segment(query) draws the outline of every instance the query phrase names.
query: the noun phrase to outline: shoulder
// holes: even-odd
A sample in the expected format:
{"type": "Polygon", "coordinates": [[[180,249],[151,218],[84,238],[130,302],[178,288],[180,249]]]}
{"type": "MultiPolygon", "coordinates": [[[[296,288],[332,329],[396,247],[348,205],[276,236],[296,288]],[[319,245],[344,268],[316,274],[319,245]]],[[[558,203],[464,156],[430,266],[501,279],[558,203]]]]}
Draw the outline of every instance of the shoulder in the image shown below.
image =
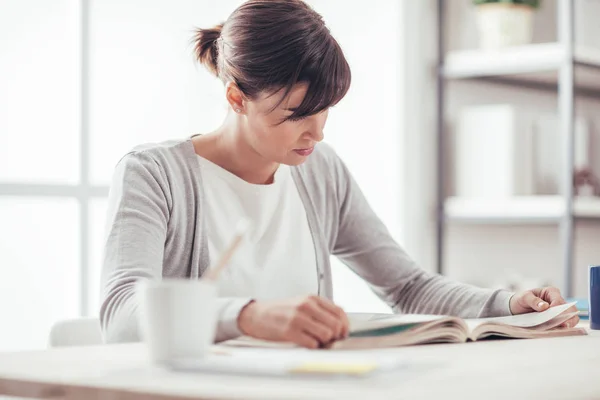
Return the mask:
{"type": "Polygon", "coordinates": [[[314,203],[319,199],[323,199],[327,204],[319,205],[325,209],[334,204],[339,209],[342,199],[346,197],[348,191],[352,185],[352,178],[346,166],[341,158],[331,145],[324,143],[320,143],[315,147],[315,151],[308,158],[305,163],[297,167],[299,177],[304,184],[309,196],[314,203]]]}
{"type": "Polygon", "coordinates": [[[135,146],[122,156],[115,167],[114,176],[117,180],[123,179],[138,183],[142,181],[156,182],[159,186],[187,186],[193,180],[196,158],[192,143],[187,139],[173,140],[156,143],[146,143],[135,146]]]}
{"type": "Polygon", "coordinates": [[[154,143],[146,143],[135,146],[123,155],[117,164],[117,168],[130,168],[143,167],[151,171],[160,170],[164,172],[174,171],[188,170],[192,167],[196,158],[193,146],[189,139],[181,139],[179,140],[172,140],[154,143]]]}
{"type": "Polygon", "coordinates": [[[177,140],[172,140],[154,143],[146,143],[138,145],[129,150],[121,159],[120,161],[131,159],[153,159],[156,163],[167,162],[165,163],[173,162],[177,160],[187,160],[194,157],[193,146],[189,140],[185,139],[181,139],[177,140]]]}
{"type": "Polygon", "coordinates": [[[322,142],[315,146],[315,150],[311,157],[307,160],[307,164],[315,163],[319,164],[323,164],[332,165],[341,162],[340,158],[334,148],[330,144],[322,142]]]}
{"type": "Polygon", "coordinates": [[[318,178],[316,182],[337,184],[336,186],[347,181],[349,173],[342,159],[331,145],[326,143],[319,143],[315,148],[313,153],[301,167],[301,169],[309,175],[318,178]]]}
{"type": "Polygon", "coordinates": [[[315,150],[302,166],[304,168],[309,171],[314,171],[322,174],[326,171],[337,174],[344,168],[344,163],[333,147],[329,144],[325,143],[319,143],[315,148],[315,150]]]}

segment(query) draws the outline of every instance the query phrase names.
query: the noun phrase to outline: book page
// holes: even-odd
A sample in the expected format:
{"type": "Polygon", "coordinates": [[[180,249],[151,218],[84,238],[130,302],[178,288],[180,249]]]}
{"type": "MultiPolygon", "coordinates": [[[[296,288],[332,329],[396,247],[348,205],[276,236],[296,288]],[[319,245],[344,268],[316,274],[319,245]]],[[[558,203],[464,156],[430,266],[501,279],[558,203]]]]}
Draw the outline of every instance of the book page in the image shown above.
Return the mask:
{"type": "Polygon", "coordinates": [[[502,317],[498,317],[474,319],[466,319],[465,321],[471,331],[482,324],[487,323],[501,324],[525,328],[537,326],[556,317],[575,305],[577,303],[574,302],[558,306],[552,307],[542,312],[534,312],[525,314],[502,317]]]}
{"type": "Polygon", "coordinates": [[[439,320],[447,317],[443,316],[433,315],[409,314],[366,314],[362,313],[356,314],[349,313],[348,316],[350,323],[350,331],[353,332],[368,330],[379,329],[389,327],[407,325],[411,325],[429,322],[439,320]]]}

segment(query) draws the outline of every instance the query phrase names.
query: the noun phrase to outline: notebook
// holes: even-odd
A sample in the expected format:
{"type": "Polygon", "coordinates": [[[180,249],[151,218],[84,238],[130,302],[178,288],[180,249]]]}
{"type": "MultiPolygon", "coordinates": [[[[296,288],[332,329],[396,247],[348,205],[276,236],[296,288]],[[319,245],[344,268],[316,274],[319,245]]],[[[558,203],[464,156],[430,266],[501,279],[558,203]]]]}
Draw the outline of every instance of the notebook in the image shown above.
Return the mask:
{"type": "MultiPolygon", "coordinates": [[[[493,338],[513,338],[526,339],[586,335],[587,331],[583,328],[560,328],[561,324],[579,313],[570,308],[576,303],[569,303],[561,306],[552,307],[545,311],[512,316],[476,319],[462,319],[458,317],[408,314],[404,315],[386,314],[349,314],[350,322],[350,334],[347,339],[336,341],[325,346],[330,349],[346,350],[351,349],[368,349],[437,343],[460,343],[493,338]]],[[[246,347],[293,347],[290,343],[267,342],[245,337],[226,342],[227,346],[246,347]]]]}

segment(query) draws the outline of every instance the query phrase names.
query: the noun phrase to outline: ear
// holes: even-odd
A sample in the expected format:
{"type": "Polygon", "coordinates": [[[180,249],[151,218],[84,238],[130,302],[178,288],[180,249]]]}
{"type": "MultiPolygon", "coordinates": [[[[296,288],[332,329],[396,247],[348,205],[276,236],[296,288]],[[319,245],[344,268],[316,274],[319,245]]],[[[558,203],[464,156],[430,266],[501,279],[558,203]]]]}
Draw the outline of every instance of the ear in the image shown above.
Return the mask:
{"type": "Polygon", "coordinates": [[[236,83],[231,81],[226,84],[226,98],[231,107],[236,113],[240,114],[244,112],[244,108],[246,99],[243,93],[236,83]]]}

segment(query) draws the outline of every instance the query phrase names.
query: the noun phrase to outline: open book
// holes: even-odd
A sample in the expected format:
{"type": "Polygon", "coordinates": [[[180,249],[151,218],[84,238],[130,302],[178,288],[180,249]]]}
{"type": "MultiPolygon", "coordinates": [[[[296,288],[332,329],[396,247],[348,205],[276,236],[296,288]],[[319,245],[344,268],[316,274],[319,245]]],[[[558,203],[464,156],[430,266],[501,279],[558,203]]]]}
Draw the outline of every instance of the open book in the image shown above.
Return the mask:
{"type": "MultiPolygon", "coordinates": [[[[334,349],[365,349],[435,343],[459,343],[495,337],[520,338],[542,338],[581,335],[587,335],[585,328],[560,328],[559,326],[579,313],[570,308],[576,303],[570,303],[564,305],[552,307],[545,311],[512,316],[477,319],[463,319],[456,317],[425,315],[365,314],[349,314],[351,334],[347,339],[334,342],[327,347],[334,349]]],[[[233,346],[268,347],[289,347],[294,345],[282,343],[269,342],[243,337],[224,343],[233,346]]]]}
{"type": "Polygon", "coordinates": [[[581,335],[586,335],[587,331],[582,328],[560,328],[561,324],[579,313],[570,308],[576,303],[570,303],[564,305],[553,307],[545,311],[504,317],[473,319],[463,319],[456,317],[420,315],[366,314],[351,315],[351,333],[348,339],[333,343],[330,347],[338,349],[389,347],[431,343],[458,343],[496,337],[519,338],[526,339],[581,335]]]}

